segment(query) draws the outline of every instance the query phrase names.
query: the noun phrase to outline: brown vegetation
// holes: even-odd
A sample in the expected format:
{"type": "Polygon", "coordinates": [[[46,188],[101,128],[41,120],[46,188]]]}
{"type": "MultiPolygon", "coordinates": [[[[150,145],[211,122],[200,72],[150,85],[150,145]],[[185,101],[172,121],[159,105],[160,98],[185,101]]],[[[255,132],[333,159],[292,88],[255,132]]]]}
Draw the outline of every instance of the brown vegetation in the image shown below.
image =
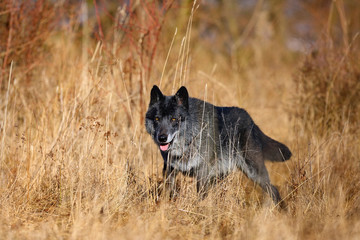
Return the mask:
{"type": "Polygon", "coordinates": [[[195,4],[191,1],[129,1],[129,6],[120,1],[118,5],[99,0],[78,3],[73,1],[27,1],[5,0],[0,3],[0,232],[3,239],[164,239],[358,239],[360,235],[360,145],[358,128],[360,116],[359,9],[353,1],[306,1],[302,4],[295,1],[258,1],[256,5],[249,5],[249,1],[205,1],[195,4]],[[264,132],[289,146],[294,155],[287,163],[267,163],[273,184],[277,185],[288,206],[287,211],[278,211],[266,195],[240,172],[234,173],[211,189],[208,197],[202,201],[197,197],[193,180],[182,176],[178,177],[179,196],[171,201],[162,196],[161,156],[145,130],[143,120],[152,84],[158,84],[170,96],[179,85],[186,85],[191,95],[219,105],[235,105],[247,109],[264,132]],[[313,45],[306,50],[290,41],[297,33],[296,23],[309,24],[308,18],[317,20],[298,39],[313,45]],[[307,10],[306,14],[289,9],[292,3],[307,10]]]}

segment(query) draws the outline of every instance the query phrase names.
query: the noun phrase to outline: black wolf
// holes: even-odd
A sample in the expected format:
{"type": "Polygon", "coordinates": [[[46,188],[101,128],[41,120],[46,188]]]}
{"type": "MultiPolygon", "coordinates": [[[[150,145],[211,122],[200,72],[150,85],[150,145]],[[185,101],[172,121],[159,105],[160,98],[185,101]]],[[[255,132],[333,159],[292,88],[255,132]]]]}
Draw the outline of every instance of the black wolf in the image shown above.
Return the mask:
{"type": "Polygon", "coordinates": [[[243,109],[235,107],[219,107],[198,99],[189,97],[187,89],[182,86],[174,96],[164,96],[157,86],[153,86],[148,110],[146,114],[145,126],[147,131],[159,147],[164,163],[163,173],[168,187],[173,191],[175,186],[175,178],[178,172],[195,177],[197,184],[197,190],[201,195],[205,195],[210,184],[219,177],[223,177],[233,170],[238,168],[270,195],[276,205],[282,200],[276,187],[271,184],[267,170],[264,163],[265,159],[277,162],[282,162],[288,160],[292,154],[287,146],[266,136],[254,122],[248,113],[243,109]]]}

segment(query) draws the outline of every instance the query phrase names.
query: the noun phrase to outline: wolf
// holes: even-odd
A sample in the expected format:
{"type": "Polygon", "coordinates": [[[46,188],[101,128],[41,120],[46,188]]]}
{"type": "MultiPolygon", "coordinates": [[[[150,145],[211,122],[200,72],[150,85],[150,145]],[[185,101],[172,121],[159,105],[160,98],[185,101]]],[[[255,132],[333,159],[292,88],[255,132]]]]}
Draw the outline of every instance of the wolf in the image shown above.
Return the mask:
{"type": "Polygon", "coordinates": [[[260,186],[264,192],[268,193],[277,206],[281,201],[281,197],[276,187],[271,184],[264,160],[269,160],[275,162],[282,162],[290,159],[292,154],[288,147],[264,134],[244,109],[236,107],[220,107],[196,98],[189,97],[187,89],[183,86],[172,96],[165,96],[155,84],[151,90],[149,107],[146,113],[145,122],[146,129],[160,150],[164,162],[163,169],[163,174],[167,188],[173,197],[175,193],[175,178],[179,172],[195,178],[197,191],[202,197],[206,196],[209,187],[219,179],[223,178],[235,169],[239,169],[250,179],[260,186]]]}

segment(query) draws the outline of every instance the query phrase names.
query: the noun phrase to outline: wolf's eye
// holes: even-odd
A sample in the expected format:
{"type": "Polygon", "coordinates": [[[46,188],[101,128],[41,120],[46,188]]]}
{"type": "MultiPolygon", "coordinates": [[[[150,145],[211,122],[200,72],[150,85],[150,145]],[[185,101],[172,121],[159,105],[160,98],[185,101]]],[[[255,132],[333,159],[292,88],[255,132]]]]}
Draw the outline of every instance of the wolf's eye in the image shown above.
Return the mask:
{"type": "Polygon", "coordinates": [[[174,122],[178,120],[175,118],[171,118],[171,122],[174,122]]]}
{"type": "Polygon", "coordinates": [[[155,121],[159,121],[159,118],[157,117],[155,117],[155,121]]]}

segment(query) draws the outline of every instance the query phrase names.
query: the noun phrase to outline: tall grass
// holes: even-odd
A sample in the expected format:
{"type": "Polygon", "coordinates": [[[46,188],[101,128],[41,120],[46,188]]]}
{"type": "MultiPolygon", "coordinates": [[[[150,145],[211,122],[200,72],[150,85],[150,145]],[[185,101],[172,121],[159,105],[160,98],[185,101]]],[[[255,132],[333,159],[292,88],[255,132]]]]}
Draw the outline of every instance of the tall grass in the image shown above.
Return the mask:
{"type": "MultiPolygon", "coordinates": [[[[96,1],[97,5],[88,3],[77,6],[86,21],[78,23],[79,15],[66,7],[66,25],[52,25],[42,43],[27,41],[31,58],[21,61],[20,56],[10,54],[6,44],[1,46],[1,53],[8,56],[6,61],[2,60],[2,85],[0,99],[0,138],[1,142],[0,167],[0,230],[3,239],[119,239],[295,239],[357,239],[360,235],[360,180],[359,143],[357,126],[359,115],[359,64],[356,60],[360,50],[352,43],[347,46],[320,44],[316,53],[306,56],[292,55],[277,39],[285,36],[282,31],[265,40],[258,33],[270,29],[273,23],[266,18],[268,9],[262,3],[254,10],[240,11],[228,2],[222,13],[212,15],[210,19],[206,12],[212,5],[200,5],[187,1],[153,5],[146,1],[131,2],[130,6],[122,5],[114,11],[107,10],[102,1],[96,1]],[[211,189],[208,197],[203,200],[198,199],[193,179],[182,176],[178,176],[179,196],[171,201],[162,195],[161,156],[144,129],[143,120],[151,86],[159,83],[162,75],[162,89],[168,94],[180,84],[186,84],[191,96],[202,98],[219,105],[234,105],[246,108],[265,133],[288,144],[294,154],[291,160],[283,164],[268,163],[269,172],[273,183],[277,185],[288,206],[288,211],[277,211],[267,196],[240,172],[230,174],[226,179],[211,189]],[[212,26],[216,34],[225,34],[214,40],[208,31],[211,18],[220,17],[227,14],[223,19],[237,16],[242,20],[227,27],[212,26]],[[241,43],[230,40],[242,33],[236,24],[248,29],[241,43]],[[36,67],[32,68],[30,59],[35,59],[36,67]],[[233,52],[226,52],[230,43],[233,52]],[[190,19],[191,9],[196,10],[190,19]]],[[[1,12],[2,20],[17,12],[10,7],[1,12]]],[[[58,10],[56,5],[49,4],[50,16],[58,10]]]]}

